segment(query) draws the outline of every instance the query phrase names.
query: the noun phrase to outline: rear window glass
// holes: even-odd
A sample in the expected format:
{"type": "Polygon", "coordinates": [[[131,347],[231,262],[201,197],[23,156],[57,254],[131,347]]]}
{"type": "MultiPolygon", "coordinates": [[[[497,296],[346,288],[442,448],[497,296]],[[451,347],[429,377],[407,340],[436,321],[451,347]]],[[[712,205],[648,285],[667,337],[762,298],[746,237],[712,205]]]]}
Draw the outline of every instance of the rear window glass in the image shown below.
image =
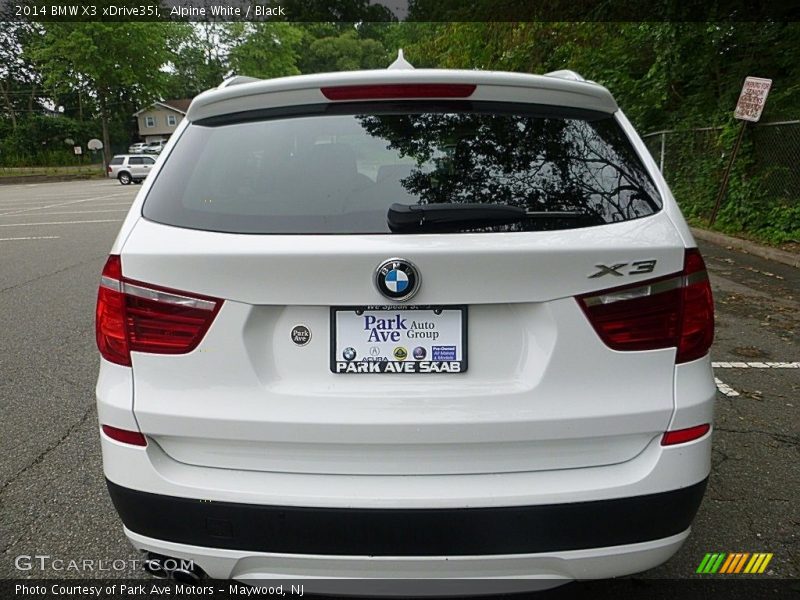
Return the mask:
{"type": "Polygon", "coordinates": [[[124,157],[118,156],[114,156],[111,160],[109,164],[112,165],[119,165],[123,164],[124,160],[124,157]]]}
{"type": "MultiPolygon", "coordinates": [[[[439,216],[437,231],[528,231],[600,225],[651,215],[661,208],[660,196],[616,119],[607,114],[522,105],[471,103],[408,103],[321,105],[295,108],[298,114],[263,111],[201,121],[188,127],[179,139],[146,199],[142,214],[150,220],[176,226],[224,232],[290,234],[398,233],[386,217],[390,208],[416,207],[439,216]],[[489,205],[514,206],[520,217],[497,219],[480,208],[489,205]]],[[[413,225],[401,232],[415,232],[413,225]]]]}

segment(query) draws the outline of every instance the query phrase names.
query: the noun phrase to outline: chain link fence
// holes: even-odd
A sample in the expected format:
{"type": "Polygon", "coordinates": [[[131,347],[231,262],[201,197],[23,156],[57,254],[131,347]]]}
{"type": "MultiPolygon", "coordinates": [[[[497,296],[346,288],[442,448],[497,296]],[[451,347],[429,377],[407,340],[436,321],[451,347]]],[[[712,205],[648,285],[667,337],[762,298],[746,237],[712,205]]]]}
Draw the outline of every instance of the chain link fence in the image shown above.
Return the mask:
{"type": "MultiPolygon", "coordinates": [[[[685,211],[694,216],[708,217],[734,144],[735,128],[708,127],[683,130],[670,130],[654,132],[642,137],[685,211]]],[[[739,186],[728,193],[726,201],[741,202],[748,200],[743,195],[757,195],[765,211],[777,206],[800,207],[800,120],[770,123],[748,124],[740,151],[735,162],[733,174],[739,186]]]]}

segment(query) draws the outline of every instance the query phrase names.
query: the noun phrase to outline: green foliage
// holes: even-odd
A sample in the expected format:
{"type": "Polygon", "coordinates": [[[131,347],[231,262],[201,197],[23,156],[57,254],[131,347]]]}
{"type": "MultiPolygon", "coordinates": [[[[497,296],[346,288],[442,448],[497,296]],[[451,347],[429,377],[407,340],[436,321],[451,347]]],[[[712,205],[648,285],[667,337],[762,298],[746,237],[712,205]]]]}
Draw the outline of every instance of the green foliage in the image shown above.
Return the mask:
{"type": "Polygon", "coordinates": [[[355,28],[334,36],[328,36],[313,40],[304,52],[300,64],[303,73],[308,73],[366,69],[385,68],[391,61],[390,56],[380,41],[369,38],[360,38],[355,28]]]}
{"type": "MultiPolygon", "coordinates": [[[[727,191],[714,227],[727,233],[747,236],[774,244],[800,240],[800,205],[796,191],[790,189],[788,194],[776,194],[772,182],[776,176],[780,181],[788,175],[783,167],[765,166],[756,162],[752,134],[751,130],[745,132],[743,143],[732,170],[727,191]]],[[[732,120],[721,130],[707,133],[707,140],[698,144],[696,132],[676,134],[680,142],[668,146],[669,165],[672,170],[667,172],[667,178],[671,183],[671,188],[685,215],[692,223],[703,227],[707,226],[735,140],[741,124],[732,120]]]]}
{"type": "Polygon", "coordinates": [[[300,22],[319,24],[324,24],[329,27],[346,29],[349,23],[361,22],[366,23],[388,22],[394,20],[391,11],[380,4],[364,0],[284,0],[280,3],[285,9],[286,13],[291,15],[295,21],[300,22]]]}
{"type": "Polygon", "coordinates": [[[209,22],[195,23],[174,23],[174,34],[170,37],[169,50],[170,71],[164,94],[166,98],[190,98],[206,90],[219,85],[224,79],[228,70],[227,58],[224,48],[229,38],[229,29],[225,24],[209,22]]]}
{"type": "Polygon", "coordinates": [[[101,104],[110,102],[122,95],[141,102],[146,102],[158,97],[164,86],[167,77],[162,68],[168,58],[166,41],[173,30],[171,23],[150,23],[64,22],[46,24],[44,35],[32,42],[28,49],[31,57],[43,76],[46,87],[53,89],[80,89],[96,95],[101,104]]]}
{"type": "Polygon", "coordinates": [[[300,74],[297,64],[303,38],[303,33],[298,27],[291,24],[278,22],[252,24],[232,23],[229,30],[230,35],[236,44],[229,53],[229,65],[235,74],[264,78],[270,78],[300,74]]]}
{"type": "Polygon", "coordinates": [[[95,99],[97,115],[102,125],[105,157],[110,158],[111,149],[109,126],[117,105],[144,105],[158,98],[164,89],[167,76],[162,69],[168,58],[167,41],[175,30],[172,23],[51,22],[46,24],[43,35],[34,37],[26,49],[29,56],[43,77],[44,85],[56,92],[79,91],[95,99]]]}
{"type": "Polygon", "coordinates": [[[97,124],[91,122],[81,123],[71,118],[61,117],[57,118],[43,115],[32,115],[20,120],[15,128],[9,122],[0,121],[0,167],[58,164],[79,164],[83,159],[75,156],[71,145],[65,143],[65,139],[72,139],[86,151],[86,143],[89,139],[100,136],[97,124]],[[31,145],[31,140],[35,140],[36,146],[31,145]]]}

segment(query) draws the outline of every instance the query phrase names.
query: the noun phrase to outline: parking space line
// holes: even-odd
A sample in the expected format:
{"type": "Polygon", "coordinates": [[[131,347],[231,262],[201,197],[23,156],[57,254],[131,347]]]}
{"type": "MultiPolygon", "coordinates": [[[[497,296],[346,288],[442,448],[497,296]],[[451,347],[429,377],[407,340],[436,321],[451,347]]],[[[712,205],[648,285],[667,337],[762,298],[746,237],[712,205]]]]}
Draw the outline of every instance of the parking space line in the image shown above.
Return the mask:
{"type": "Polygon", "coordinates": [[[737,391],[727,384],[726,384],[719,379],[715,377],[715,383],[719,391],[726,396],[731,397],[736,397],[740,395],[737,391]]]}
{"type": "Polygon", "coordinates": [[[722,361],[718,362],[712,362],[712,368],[736,369],[740,368],[743,369],[751,368],[764,369],[800,369],[800,362],[735,362],[722,361]]]}
{"type": "MultiPolygon", "coordinates": [[[[30,208],[34,208],[33,204],[38,204],[42,206],[46,206],[53,203],[56,198],[37,198],[37,199],[24,202],[5,203],[0,202],[0,209],[5,210],[9,208],[21,208],[25,206],[30,208]]],[[[58,202],[71,202],[76,200],[91,201],[101,200],[105,198],[108,198],[125,195],[123,194],[105,194],[101,196],[94,196],[91,198],[63,198],[65,197],[58,198],[58,202]]],[[[133,201],[133,196],[130,196],[131,202],[133,201]]]]}
{"type": "Polygon", "coordinates": [[[32,226],[60,225],[73,224],[102,223],[122,222],[123,219],[105,219],[103,220],[92,220],[82,221],[78,220],[74,221],[48,222],[26,223],[22,223],[0,224],[0,227],[9,227],[32,226]]]}
{"type": "Polygon", "coordinates": [[[50,196],[40,195],[22,200],[0,200],[0,210],[4,210],[28,208],[32,208],[36,205],[45,205],[57,202],[64,202],[85,199],[85,195],[71,195],[59,194],[50,196]]]}
{"type": "MultiPolygon", "coordinates": [[[[36,204],[49,204],[55,202],[65,202],[77,200],[83,200],[87,199],[86,195],[69,195],[61,194],[50,196],[46,196],[40,194],[35,197],[27,198],[23,200],[4,200],[0,199],[0,209],[21,208],[28,206],[31,207],[36,204]]],[[[136,194],[127,194],[125,190],[120,190],[116,192],[109,192],[100,197],[103,197],[111,195],[115,196],[124,195],[129,195],[132,199],[136,194]]],[[[98,196],[92,196],[88,199],[99,197],[98,196]]]]}
{"type": "Polygon", "coordinates": [[[59,215],[76,214],[82,214],[105,213],[128,212],[129,208],[119,208],[115,209],[102,209],[98,210],[72,211],[64,211],[52,212],[38,213],[31,215],[36,217],[41,216],[59,215]]]}
{"type": "Polygon", "coordinates": [[[60,236],[32,236],[28,237],[18,237],[4,238],[0,238],[0,241],[14,241],[33,240],[56,239],[60,239],[60,236]]]}
{"type": "Polygon", "coordinates": [[[100,199],[117,197],[125,193],[121,192],[119,193],[111,194],[85,199],[73,200],[65,202],[52,204],[39,207],[26,208],[4,213],[0,213],[0,216],[8,216],[37,210],[41,210],[82,203],[100,199]]]}

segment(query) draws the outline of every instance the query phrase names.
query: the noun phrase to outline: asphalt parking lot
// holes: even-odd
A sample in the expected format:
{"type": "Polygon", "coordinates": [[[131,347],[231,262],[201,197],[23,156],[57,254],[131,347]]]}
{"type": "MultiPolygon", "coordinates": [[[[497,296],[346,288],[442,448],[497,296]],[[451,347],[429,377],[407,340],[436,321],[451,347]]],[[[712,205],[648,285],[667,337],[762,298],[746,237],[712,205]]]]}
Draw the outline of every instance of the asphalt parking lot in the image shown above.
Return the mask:
{"type": "MultiPolygon", "coordinates": [[[[0,447],[0,578],[37,577],[85,577],[87,573],[70,571],[21,571],[15,568],[16,556],[37,554],[68,559],[139,559],[127,543],[104,487],[93,393],[98,361],[93,336],[93,314],[98,277],[117,230],[138,188],[107,180],[0,186],[0,409],[2,413],[0,447]]],[[[717,307],[717,335],[713,353],[719,385],[712,477],[690,539],[670,562],[638,578],[691,578],[706,552],[769,552],[775,554],[764,577],[795,578],[799,577],[800,479],[798,444],[800,429],[800,270],[715,246],[701,245],[712,275],[717,307]]],[[[141,577],[145,574],[130,569],[102,573],[97,576],[141,577]]]]}

